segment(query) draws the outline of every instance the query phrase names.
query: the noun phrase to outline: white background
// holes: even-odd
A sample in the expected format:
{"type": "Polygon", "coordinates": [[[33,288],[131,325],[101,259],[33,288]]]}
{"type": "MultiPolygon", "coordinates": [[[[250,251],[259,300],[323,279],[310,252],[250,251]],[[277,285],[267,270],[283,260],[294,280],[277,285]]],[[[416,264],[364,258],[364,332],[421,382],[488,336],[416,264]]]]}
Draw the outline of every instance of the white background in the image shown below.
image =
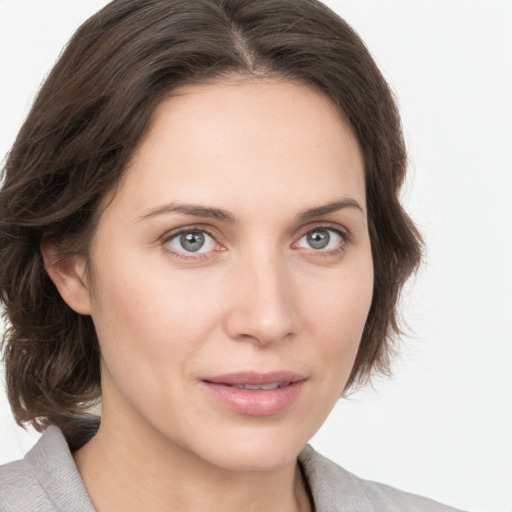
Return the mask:
{"type": "MultiPolygon", "coordinates": [[[[352,25],[366,42],[396,94],[400,105],[412,164],[403,200],[423,233],[428,247],[427,262],[404,296],[403,311],[412,335],[403,339],[392,380],[376,379],[374,387],[354,394],[348,401],[340,402],[312,443],[317,449],[355,473],[471,511],[512,511],[512,199],[512,0],[330,0],[326,2],[352,25]]],[[[0,0],[0,156],[7,152],[41,82],[67,40],[82,21],[107,2],[100,0],[0,0]]],[[[3,395],[0,401],[0,464],[21,456],[37,438],[15,427],[3,395]]]]}

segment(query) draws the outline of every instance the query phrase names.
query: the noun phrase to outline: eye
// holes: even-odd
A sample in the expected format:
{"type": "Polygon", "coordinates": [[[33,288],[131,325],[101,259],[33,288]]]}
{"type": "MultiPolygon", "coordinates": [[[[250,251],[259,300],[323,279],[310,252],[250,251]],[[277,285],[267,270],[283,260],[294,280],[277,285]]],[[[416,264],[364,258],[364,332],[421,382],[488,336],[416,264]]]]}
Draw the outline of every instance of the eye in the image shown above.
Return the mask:
{"type": "Polygon", "coordinates": [[[316,228],[308,232],[299,239],[297,243],[298,247],[323,251],[335,250],[343,244],[344,238],[343,234],[339,231],[331,228],[316,228]]]}
{"type": "Polygon", "coordinates": [[[185,230],[187,231],[182,231],[172,236],[166,243],[176,252],[195,253],[205,253],[214,250],[217,244],[213,237],[206,232],[201,230],[185,230]]]}

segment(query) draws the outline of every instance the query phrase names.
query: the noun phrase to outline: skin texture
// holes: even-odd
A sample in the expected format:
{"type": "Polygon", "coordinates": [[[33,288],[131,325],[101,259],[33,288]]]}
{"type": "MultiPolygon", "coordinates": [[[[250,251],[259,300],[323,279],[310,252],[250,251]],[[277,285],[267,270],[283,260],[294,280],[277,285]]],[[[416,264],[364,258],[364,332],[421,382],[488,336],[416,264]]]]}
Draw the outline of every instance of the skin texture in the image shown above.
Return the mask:
{"type": "MultiPolygon", "coordinates": [[[[78,312],[92,315],[102,350],[102,422],[98,435],[74,455],[77,465],[97,510],[165,510],[170,502],[176,510],[309,510],[309,503],[296,462],[297,455],[326,419],[343,389],[353,364],[372,298],[373,270],[367,226],[363,163],[357,143],[328,98],[305,86],[284,81],[236,81],[183,87],[158,106],[149,129],[117,189],[108,197],[87,257],[76,256],[48,269],[63,298],[78,312]],[[204,390],[204,378],[242,371],[263,373],[284,370],[300,374],[305,380],[297,400],[276,414],[256,416],[229,409],[204,390]],[[187,252],[180,243],[180,230],[204,233],[206,243],[198,252],[187,252]],[[170,211],[169,207],[184,204],[224,210],[232,219],[214,218],[199,211],[170,211]],[[329,213],[311,212],[309,218],[300,218],[304,211],[347,199],[353,203],[329,213]],[[316,229],[331,237],[328,248],[313,248],[307,235],[316,229]]],[[[42,248],[46,261],[52,263],[52,247],[42,248]]]]}

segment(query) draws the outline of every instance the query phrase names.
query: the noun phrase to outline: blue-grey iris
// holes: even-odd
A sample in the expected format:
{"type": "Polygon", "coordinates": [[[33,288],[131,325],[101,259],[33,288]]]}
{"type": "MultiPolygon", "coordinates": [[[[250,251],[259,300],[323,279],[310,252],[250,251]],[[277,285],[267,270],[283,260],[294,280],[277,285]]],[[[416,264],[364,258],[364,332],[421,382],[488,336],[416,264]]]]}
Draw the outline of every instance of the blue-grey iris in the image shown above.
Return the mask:
{"type": "Polygon", "coordinates": [[[180,237],[180,243],[183,248],[184,249],[189,252],[196,252],[203,247],[204,243],[205,243],[205,239],[204,235],[200,232],[189,232],[183,233],[180,237]]]}
{"type": "Polygon", "coordinates": [[[310,246],[315,249],[323,249],[328,245],[330,240],[330,236],[328,230],[315,230],[307,234],[307,241],[310,246]]]}

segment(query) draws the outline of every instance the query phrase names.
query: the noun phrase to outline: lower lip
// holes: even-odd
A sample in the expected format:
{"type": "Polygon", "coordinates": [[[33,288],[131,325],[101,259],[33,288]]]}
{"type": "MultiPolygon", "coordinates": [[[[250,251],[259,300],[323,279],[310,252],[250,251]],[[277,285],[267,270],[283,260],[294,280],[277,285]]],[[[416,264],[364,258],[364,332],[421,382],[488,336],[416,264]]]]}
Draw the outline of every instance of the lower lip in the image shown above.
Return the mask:
{"type": "Polygon", "coordinates": [[[299,396],[305,381],[301,380],[279,388],[268,390],[246,390],[222,384],[218,384],[204,381],[202,383],[206,390],[219,402],[230,409],[243,414],[253,416],[268,416],[276,414],[288,408],[295,403],[299,396]]]}

